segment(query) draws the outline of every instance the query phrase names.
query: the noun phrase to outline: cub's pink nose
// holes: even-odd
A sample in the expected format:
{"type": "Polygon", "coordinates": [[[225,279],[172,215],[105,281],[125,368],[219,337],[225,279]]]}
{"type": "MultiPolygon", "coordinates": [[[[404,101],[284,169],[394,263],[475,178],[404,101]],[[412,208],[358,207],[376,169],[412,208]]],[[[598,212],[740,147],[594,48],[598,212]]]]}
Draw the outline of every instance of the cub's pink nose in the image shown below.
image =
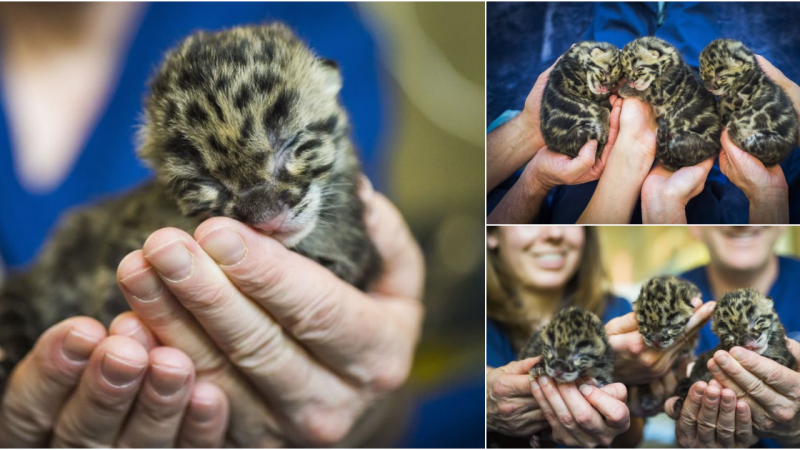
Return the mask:
{"type": "Polygon", "coordinates": [[[269,234],[284,231],[284,227],[286,223],[289,216],[289,212],[287,208],[283,208],[280,213],[276,215],[261,222],[257,223],[252,223],[251,225],[256,228],[266,232],[269,234]]]}
{"type": "Polygon", "coordinates": [[[633,88],[634,86],[635,88],[635,83],[634,81],[630,81],[628,84],[629,86],[633,88]]]}

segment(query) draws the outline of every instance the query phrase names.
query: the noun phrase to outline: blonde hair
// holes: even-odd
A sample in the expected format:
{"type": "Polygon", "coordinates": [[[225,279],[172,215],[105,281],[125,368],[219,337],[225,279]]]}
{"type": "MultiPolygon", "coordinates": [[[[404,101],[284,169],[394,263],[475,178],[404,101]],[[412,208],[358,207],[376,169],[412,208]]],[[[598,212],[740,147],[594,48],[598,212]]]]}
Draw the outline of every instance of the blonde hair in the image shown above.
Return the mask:
{"type": "MultiPolygon", "coordinates": [[[[516,288],[513,279],[499,257],[498,248],[492,249],[487,247],[486,280],[487,284],[487,316],[501,324],[508,332],[515,351],[522,347],[533,332],[542,326],[541,320],[533,317],[520,300],[515,297],[516,288]]],[[[580,306],[600,316],[605,312],[606,302],[609,294],[606,288],[606,274],[602,266],[599,238],[596,229],[592,227],[583,227],[585,234],[585,241],[578,269],[572,278],[566,283],[564,296],[561,300],[560,308],[571,306],[580,306]]],[[[497,227],[488,226],[487,233],[497,233],[497,227]]]]}

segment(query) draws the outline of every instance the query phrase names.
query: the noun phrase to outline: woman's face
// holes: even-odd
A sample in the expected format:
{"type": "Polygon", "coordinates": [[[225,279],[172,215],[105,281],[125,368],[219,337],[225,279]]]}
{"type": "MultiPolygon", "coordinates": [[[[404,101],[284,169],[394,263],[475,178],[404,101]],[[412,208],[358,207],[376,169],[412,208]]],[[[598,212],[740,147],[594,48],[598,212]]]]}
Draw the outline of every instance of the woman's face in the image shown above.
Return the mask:
{"type": "Polygon", "coordinates": [[[496,228],[488,235],[487,242],[490,249],[497,249],[499,257],[509,273],[524,287],[547,290],[563,288],[577,272],[585,241],[585,233],[583,227],[533,226],[505,226],[496,228]]]}

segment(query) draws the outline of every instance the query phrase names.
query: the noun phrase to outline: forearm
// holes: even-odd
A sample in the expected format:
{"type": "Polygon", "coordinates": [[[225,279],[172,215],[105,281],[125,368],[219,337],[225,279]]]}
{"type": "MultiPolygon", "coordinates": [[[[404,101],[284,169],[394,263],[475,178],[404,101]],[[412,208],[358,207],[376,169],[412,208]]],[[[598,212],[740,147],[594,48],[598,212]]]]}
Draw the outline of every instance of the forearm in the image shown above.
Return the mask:
{"type": "Polygon", "coordinates": [[[487,224],[519,224],[530,223],[534,220],[540,209],[549,191],[549,190],[535,183],[528,184],[524,181],[526,177],[522,177],[514,185],[490,214],[487,219],[487,224]]]}
{"type": "Polygon", "coordinates": [[[659,193],[655,193],[646,195],[643,192],[642,199],[642,220],[644,224],[687,224],[685,208],[685,204],[673,199],[659,193]]]}
{"type": "Polygon", "coordinates": [[[641,150],[641,145],[633,139],[624,138],[620,137],[616,143],[590,202],[578,221],[579,224],[607,223],[629,223],[644,181],[652,164],[653,158],[641,155],[648,153],[641,150]]]}
{"type": "Polygon", "coordinates": [[[749,222],[752,224],[789,224],[788,186],[784,186],[762,191],[748,198],[750,203],[749,214],[749,222]]]}
{"type": "Polygon", "coordinates": [[[488,193],[514,172],[528,162],[544,144],[543,140],[538,132],[530,123],[524,110],[518,115],[487,135],[486,163],[487,167],[486,192],[488,193]]]}

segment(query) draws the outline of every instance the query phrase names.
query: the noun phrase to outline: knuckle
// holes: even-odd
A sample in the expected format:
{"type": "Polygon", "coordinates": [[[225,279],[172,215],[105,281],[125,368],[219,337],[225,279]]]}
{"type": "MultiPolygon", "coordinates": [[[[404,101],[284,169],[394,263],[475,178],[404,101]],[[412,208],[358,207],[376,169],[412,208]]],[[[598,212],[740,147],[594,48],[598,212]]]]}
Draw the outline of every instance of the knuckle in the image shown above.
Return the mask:
{"type": "Polygon", "coordinates": [[[544,416],[546,420],[550,423],[555,423],[559,422],[559,419],[553,411],[549,410],[548,410],[544,412],[544,416]]]}
{"type": "Polygon", "coordinates": [[[301,416],[298,426],[300,430],[304,435],[307,443],[317,447],[328,447],[334,445],[346,436],[354,422],[352,418],[349,414],[342,414],[336,411],[313,410],[315,411],[309,411],[301,416]]]}
{"type": "Polygon", "coordinates": [[[565,413],[558,416],[558,418],[559,422],[565,426],[565,427],[570,428],[574,427],[575,423],[575,419],[572,415],[568,413],[565,413]]]}
{"type": "Polygon", "coordinates": [[[228,283],[217,283],[199,283],[186,287],[183,295],[178,295],[180,302],[189,309],[205,315],[212,316],[216,315],[219,311],[224,309],[230,304],[233,297],[233,290],[228,283]]]}
{"type": "Polygon", "coordinates": [[[616,424],[623,424],[627,420],[628,416],[628,411],[626,407],[621,405],[610,413],[608,418],[611,423],[616,424]]]}
{"type": "Polygon", "coordinates": [[[769,431],[774,429],[776,425],[775,421],[769,418],[765,418],[759,423],[758,428],[763,431],[769,431]]]}
{"type": "Polygon", "coordinates": [[[770,369],[766,374],[764,378],[764,382],[768,385],[774,385],[778,383],[783,380],[782,373],[783,366],[770,369]]]}
{"type": "Polygon", "coordinates": [[[611,436],[606,435],[602,435],[599,440],[600,445],[604,447],[609,447],[612,445],[614,438],[611,436]]]}
{"type": "Polygon", "coordinates": [[[718,435],[724,437],[729,437],[734,435],[735,429],[734,427],[728,424],[719,424],[716,429],[718,435]]]}
{"type": "Polygon", "coordinates": [[[784,424],[789,423],[795,418],[796,412],[793,408],[785,406],[776,406],[773,411],[774,411],[774,415],[777,422],[784,424]]]}
{"type": "MultiPolygon", "coordinates": [[[[285,349],[287,342],[280,327],[274,326],[263,327],[256,332],[250,332],[244,333],[235,340],[236,344],[229,352],[229,359],[238,367],[250,371],[257,371],[263,374],[269,374],[274,373],[282,369],[288,361],[291,353],[285,349]]],[[[249,330],[249,327],[243,327],[242,330],[249,330]]]]}
{"type": "Polygon", "coordinates": [[[502,398],[510,397],[512,393],[512,389],[506,377],[499,377],[495,383],[493,383],[492,388],[494,392],[494,396],[502,398]]]}
{"type": "Polygon", "coordinates": [[[514,416],[518,408],[515,404],[508,402],[503,402],[498,405],[498,411],[501,416],[507,418],[514,416]]]}
{"type": "Polygon", "coordinates": [[[586,427],[592,423],[592,414],[590,411],[582,410],[575,414],[574,419],[576,423],[582,427],[586,427]]]}
{"type": "Polygon", "coordinates": [[[331,293],[327,293],[328,295],[321,295],[316,299],[311,300],[302,308],[290,315],[291,319],[287,320],[287,329],[299,340],[305,342],[318,342],[327,340],[332,332],[337,326],[341,324],[344,316],[343,302],[333,301],[329,300],[337,297],[331,293]]]}

